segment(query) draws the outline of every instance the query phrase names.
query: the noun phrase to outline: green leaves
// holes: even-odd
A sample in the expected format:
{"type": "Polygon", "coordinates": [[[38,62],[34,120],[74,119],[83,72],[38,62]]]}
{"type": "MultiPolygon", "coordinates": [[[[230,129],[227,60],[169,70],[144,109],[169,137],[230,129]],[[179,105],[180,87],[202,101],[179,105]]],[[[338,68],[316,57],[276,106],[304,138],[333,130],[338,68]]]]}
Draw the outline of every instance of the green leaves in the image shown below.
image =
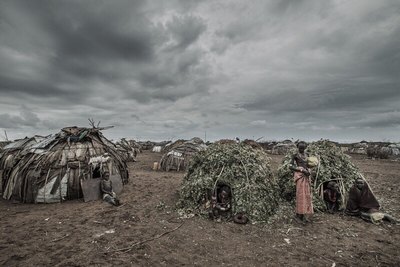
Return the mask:
{"type": "Polygon", "coordinates": [[[199,214],[205,214],[207,211],[205,204],[207,200],[207,195],[213,191],[218,183],[223,183],[230,186],[233,192],[232,207],[233,213],[244,212],[253,222],[258,221],[266,221],[269,216],[273,214],[279,203],[279,199],[278,188],[270,168],[270,160],[266,153],[259,149],[253,149],[252,147],[242,143],[234,143],[232,144],[215,144],[211,145],[204,151],[199,152],[193,157],[187,173],[182,184],[180,195],[180,207],[186,210],[195,211],[199,214]]]}
{"type": "MultiPolygon", "coordinates": [[[[325,210],[325,206],[322,199],[321,193],[321,189],[324,183],[334,180],[338,182],[343,199],[347,197],[347,194],[355,179],[361,176],[360,175],[359,170],[350,160],[349,156],[345,155],[335,144],[327,140],[322,140],[310,144],[307,149],[310,156],[317,156],[320,160],[320,165],[313,170],[314,174],[312,178],[313,196],[313,203],[315,208],[319,210],[325,210]]],[[[293,180],[293,174],[289,167],[292,155],[296,153],[296,149],[287,154],[283,160],[281,165],[278,170],[278,182],[280,189],[280,193],[282,197],[289,201],[294,201],[295,195],[295,186],[293,180]]],[[[345,201],[343,201],[341,205],[345,205],[345,201]]]]}

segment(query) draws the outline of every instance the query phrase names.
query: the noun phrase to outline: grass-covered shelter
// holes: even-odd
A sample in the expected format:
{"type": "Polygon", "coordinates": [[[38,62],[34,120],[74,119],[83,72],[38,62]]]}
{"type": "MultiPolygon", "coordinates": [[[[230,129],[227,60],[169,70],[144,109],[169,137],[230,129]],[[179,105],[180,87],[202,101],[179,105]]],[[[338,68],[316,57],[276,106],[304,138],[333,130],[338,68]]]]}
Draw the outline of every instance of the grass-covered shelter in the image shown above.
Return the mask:
{"type": "Polygon", "coordinates": [[[255,149],[244,143],[218,142],[210,145],[207,149],[196,154],[193,158],[185,176],[180,191],[180,201],[179,206],[186,212],[198,214],[207,214],[209,210],[210,196],[215,189],[219,186],[225,185],[230,187],[232,194],[232,211],[233,215],[241,213],[246,215],[252,222],[260,222],[267,221],[270,216],[273,215],[279,204],[279,194],[277,185],[272,173],[270,165],[270,160],[266,153],[260,149],[255,149]]]}

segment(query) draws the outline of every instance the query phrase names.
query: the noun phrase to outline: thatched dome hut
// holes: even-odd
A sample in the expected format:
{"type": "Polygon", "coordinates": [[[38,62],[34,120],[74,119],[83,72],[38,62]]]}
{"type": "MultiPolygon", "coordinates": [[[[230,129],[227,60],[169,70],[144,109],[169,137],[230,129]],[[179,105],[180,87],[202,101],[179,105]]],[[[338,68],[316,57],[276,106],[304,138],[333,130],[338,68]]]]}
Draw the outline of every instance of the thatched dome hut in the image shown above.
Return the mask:
{"type": "Polygon", "coordinates": [[[269,164],[270,160],[266,153],[260,149],[254,149],[249,145],[242,143],[215,143],[210,145],[207,149],[198,153],[193,157],[181,187],[180,194],[180,205],[184,211],[200,214],[205,214],[209,212],[210,195],[215,192],[218,186],[229,186],[232,193],[232,214],[244,213],[252,222],[267,221],[277,208],[279,203],[278,196],[278,189],[269,164]]]}
{"type": "Polygon", "coordinates": [[[378,142],[374,143],[371,143],[368,145],[367,152],[368,157],[374,158],[387,159],[392,159],[399,158],[400,156],[400,143],[393,143],[378,142]]]}
{"type": "MultiPolygon", "coordinates": [[[[111,180],[122,185],[128,183],[128,173],[126,164],[121,158],[117,152],[115,145],[105,138],[100,131],[102,128],[88,128],[68,127],[63,129],[58,133],[49,137],[25,150],[24,155],[7,173],[3,173],[3,198],[16,200],[26,203],[46,203],[59,202],[69,199],[74,199],[83,197],[82,185],[89,181],[98,181],[97,187],[104,172],[109,172],[111,180]]],[[[91,186],[96,186],[96,183],[90,183],[91,186]]]]}
{"type": "MultiPolygon", "coordinates": [[[[312,176],[313,204],[316,209],[322,211],[326,209],[323,199],[323,190],[326,189],[328,182],[335,181],[339,186],[340,192],[342,196],[342,208],[344,208],[347,200],[348,192],[354,181],[362,176],[357,167],[350,161],[350,157],[344,154],[340,148],[334,143],[328,140],[323,140],[309,144],[306,151],[309,155],[318,157],[319,161],[318,166],[313,169],[312,176]]],[[[297,153],[297,149],[293,149],[292,151],[288,152],[284,158],[282,163],[278,170],[278,181],[281,195],[285,200],[294,201],[296,193],[296,189],[293,179],[293,174],[289,167],[293,154],[297,153]]]]}
{"type": "Polygon", "coordinates": [[[278,155],[285,155],[290,151],[291,151],[296,148],[296,144],[293,141],[289,140],[285,140],[283,141],[278,143],[274,145],[271,151],[271,154],[278,155]]]}
{"type": "Polygon", "coordinates": [[[194,137],[190,140],[186,141],[182,140],[179,140],[173,143],[169,146],[165,146],[163,150],[164,153],[160,161],[160,166],[162,170],[167,171],[173,170],[177,171],[186,170],[191,158],[197,153],[207,148],[202,139],[194,137]]]}
{"type": "Polygon", "coordinates": [[[138,154],[142,152],[140,145],[135,141],[133,140],[127,140],[123,137],[122,139],[116,142],[117,151],[119,152],[123,159],[127,162],[133,162],[138,154]]]}

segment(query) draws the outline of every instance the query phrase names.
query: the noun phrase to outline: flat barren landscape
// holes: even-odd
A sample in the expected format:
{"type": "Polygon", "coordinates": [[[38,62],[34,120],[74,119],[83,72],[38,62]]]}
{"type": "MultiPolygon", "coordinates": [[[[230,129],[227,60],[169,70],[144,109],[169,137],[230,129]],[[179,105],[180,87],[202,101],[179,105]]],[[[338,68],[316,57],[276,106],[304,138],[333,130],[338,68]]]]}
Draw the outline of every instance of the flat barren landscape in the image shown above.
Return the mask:
{"type": "MultiPolygon", "coordinates": [[[[276,217],[270,224],[242,225],[224,222],[219,223],[200,217],[185,218],[177,212],[175,205],[179,196],[178,191],[185,172],[161,172],[152,170],[153,162],[160,160],[160,154],[145,152],[138,155],[137,162],[129,164],[130,181],[121,195],[122,206],[115,207],[101,201],[86,202],[78,200],[55,204],[17,204],[4,200],[0,201],[1,226],[0,239],[0,265],[5,266],[149,266],[177,266],[181,265],[202,266],[390,266],[400,266],[400,229],[398,225],[387,224],[375,225],[354,217],[316,213],[312,224],[303,226],[293,222],[291,216],[276,217]]],[[[362,156],[353,156],[352,160],[366,177],[384,210],[396,217],[400,218],[400,196],[397,191],[400,187],[400,165],[399,161],[381,160],[372,160],[362,156]]],[[[276,171],[283,156],[272,156],[272,167],[276,171]]]]}

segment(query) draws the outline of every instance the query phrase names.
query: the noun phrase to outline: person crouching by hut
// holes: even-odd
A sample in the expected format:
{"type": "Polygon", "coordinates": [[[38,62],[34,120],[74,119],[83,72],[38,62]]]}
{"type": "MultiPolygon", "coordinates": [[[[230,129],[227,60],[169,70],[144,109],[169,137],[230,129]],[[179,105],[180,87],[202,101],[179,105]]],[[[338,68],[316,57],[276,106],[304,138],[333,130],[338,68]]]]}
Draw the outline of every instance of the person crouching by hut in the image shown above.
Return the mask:
{"type": "Polygon", "coordinates": [[[230,187],[225,185],[222,186],[217,188],[216,192],[215,193],[212,197],[211,209],[212,209],[209,215],[211,219],[214,219],[221,220],[221,218],[225,218],[227,219],[231,217],[231,200],[232,196],[230,187]]]}
{"type": "Polygon", "coordinates": [[[376,198],[369,187],[367,183],[359,177],[349,191],[349,198],[347,202],[345,213],[351,216],[360,216],[363,220],[369,221],[373,223],[377,223],[382,220],[386,220],[392,223],[399,223],[399,221],[387,214],[380,211],[380,205],[376,198]]]}
{"type": "Polygon", "coordinates": [[[298,149],[298,153],[293,155],[291,164],[290,168],[294,173],[294,181],[296,185],[296,221],[304,223],[311,222],[311,217],[313,213],[313,208],[311,190],[311,174],[310,170],[307,165],[307,160],[308,156],[305,150],[307,146],[306,143],[301,141],[297,144],[298,149]]]}
{"type": "Polygon", "coordinates": [[[109,172],[104,172],[103,175],[100,185],[102,194],[103,194],[103,201],[107,202],[113,205],[118,206],[120,205],[120,202],[116,195],[116,194],[113,190],[112,186],[112,182],[110,179],[110,177],[109,172]]]}
{"type": "Polygon", "coordinates": [[[324,201],[326,205],[328,213],[334,213],[335,211],[339,211],[340,204],[341,200],[341,194],[339,190],[339,186],[336,182],[332,181],[328,182],[327,187],[324,191],[323,193],[324,197],[324,201]]]}

